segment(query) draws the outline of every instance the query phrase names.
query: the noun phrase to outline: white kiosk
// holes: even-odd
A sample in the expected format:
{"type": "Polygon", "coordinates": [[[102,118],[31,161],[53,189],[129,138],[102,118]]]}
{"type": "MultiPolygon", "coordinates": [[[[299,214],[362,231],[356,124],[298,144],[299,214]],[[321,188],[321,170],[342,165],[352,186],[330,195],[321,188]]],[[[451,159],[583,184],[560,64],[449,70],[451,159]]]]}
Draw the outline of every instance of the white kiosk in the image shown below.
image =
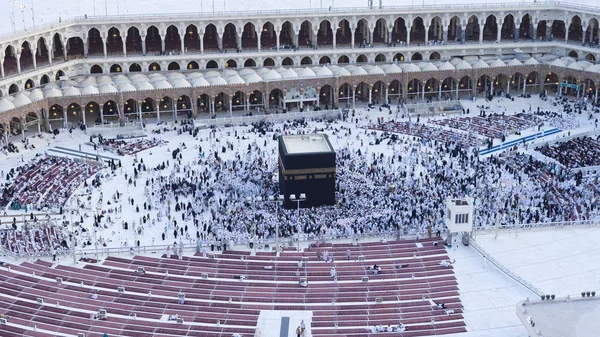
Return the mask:
{"type": "Polygon", "coordinates": [[[449,235],[445,242],[449,245],[453,244],[453,239],[455,234],[462,233],[462,241],[464,245],[468,245],[469,240],[467,235],[472,231],[473,221],[474,199],[468,196],[460,198],[448,198],[446,202],[447,214],[445,221],[449,235]]]}

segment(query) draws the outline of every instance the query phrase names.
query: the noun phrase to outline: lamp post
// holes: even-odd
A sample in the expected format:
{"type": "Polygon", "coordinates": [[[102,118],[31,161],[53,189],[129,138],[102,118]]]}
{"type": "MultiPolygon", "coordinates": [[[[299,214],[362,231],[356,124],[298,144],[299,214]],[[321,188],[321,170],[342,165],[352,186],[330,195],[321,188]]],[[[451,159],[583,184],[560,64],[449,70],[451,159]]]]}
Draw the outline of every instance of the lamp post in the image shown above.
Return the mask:
{"type": "Polygon", "coordinates": [[[297,250],[300,251],[300,233],[301,229],[300,224],[300,218],[299,220],[300,214],[300,202],[306,201],[306,197],[305,193],[301,193],[298,198],[297,198],[295,194],[290,194],[289,199],[293,202],[297,202],[298,218],[297,228],[298,234],[298,239],[297,250]]]}
{"type": "Polygon", "coordinates": [[[279,256],[279,232],[278,211],[278,205],[282,203],[284,199],[284,195],[278,195],[277,197],[271,196],[268,197],[268,202],[272,202],[275,203],[275,213],[276,239],[276,255],[279,256]]]}

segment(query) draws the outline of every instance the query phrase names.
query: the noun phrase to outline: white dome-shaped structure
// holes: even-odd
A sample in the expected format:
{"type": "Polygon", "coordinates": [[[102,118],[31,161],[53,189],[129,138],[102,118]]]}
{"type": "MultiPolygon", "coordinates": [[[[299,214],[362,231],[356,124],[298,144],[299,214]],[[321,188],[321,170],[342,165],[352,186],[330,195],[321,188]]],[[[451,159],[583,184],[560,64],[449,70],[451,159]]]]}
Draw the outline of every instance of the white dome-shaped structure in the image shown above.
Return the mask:
{"type": "Polygon", "coordinates": [[[205,78],[201,77],[196,77],[198,78],[193,79],[191,83],[193,87],[201,87],[210,86],[210,84],[205,78]]]}
{"type": "Polygon", "coordinates": [[[98,77],[97,76],[96,83],[99,85],[109,84],[113,84],[113,80],[110,76],[106,75],[103,75],[98,77]]]}
{"type": "Polygon", "coordinates": [[[208,79],[211,85],[217,86],[218,85],[227,85],[228,83],[224,78],[219,75],[220,76],[215,76],[208,79]]]}
{"type": "Polygon", "coordinates": [[[170,81],[177,79],[185,78],[185,75],[182,73],[175,72],[171,72],[166,75],[167,79],[170,81]]]}
{"type": "Polygon", "coordinates": [[[600,73],[600,64],[596,64],[586,68],[585,71],[597,73],[600,73]]]}
{"type": "Polygon", "coordinates": [[[14,99],[12,103],[15,107],[18,107],[26,105],[32,103],[29,97],[28,97],[23,93],[21,92],[14,96],[14,99]]]}
{"type": "Polygon", "coordinates": [[[266,69],[269,70],[261,74],[261,76],[263,79],[264,80],[277,80],[282,78],[282,76],[276,71],[272,69],[266,69]]]}
{"type": "Polygon", "coordinates": [[[114,84],[118,86],[119,85],[130,82],[130,79],[126,76],[122,75],[118,75],[113,78],[113,80],[114,84]]]}
{"type": "Polygon", "coordinates": [[[316,73],[311,69],[307,67],[305,68],[300,68],[295,72],[301,77],[312,77],[316,76],[316,73]]]}
{"type": "Polygon", "coordinates": [[[537,65],[540,63],[533,57],[532,57],[528,59],[524,62],[524,65],[537,65]]]}
{"type": "Polygon", "coordinates": [[[457,58],[452,58],[449,62],[454,66],[455,66],[463,62],[463,59],[459,58],[455,57],[457,58]]]}
{"type": "Polygon", "coordinates": [[[236,73],[232,75],[231,75],[226,78],[227,83],[230,84],[245,84],[245,81],[236,73]]]}
{"type": "Polygon", "coordinates": [[[198,78],[204,77],[204,75],[202,73],[198,72],[193,72],[195,73],[191,73],[187,74],[187,77],[190,81],[195,79],[198,78]]]}
{"type": "Polygon", "coordinates": [[[365,69],[364,69],[360,66],[348,65],[350,66],[346,66],[346,68],[350,73],[351,75],[355,76],[368,75],[368,74],[365,69]]]}
{"type": "Polygon", "coordinates": [[[98,88],[92,85],[88,85],[79,89],[82,95],[90,95],[99,94],[98,88]]]}
{"type": "Polygon", "coordinates": [[[472,69],[472,67],[470,63],[464,60],[461,61],[461,62],[455,65],[456,70],[465,70],[472,69]]]}
{"type": "Polygon", "coordinates": [[[293,78],[297,78],[298,76],[298,74],[291,68],[279,73],[283,79],[293,78]]]}
{"type": "Polygon", "coordinates": [[[5,98],[1,98],[3,99],[0,99],[0,112],[3,112],[8,111],[15,108],[15,105],[11,102],[5,98]]]}
{"type": "Polygon", "coordinates": [[[385,74],[384,70],[377,65],[372,65],[374,66],[368,65],[362,66],[362,68],[370,75],[381,75],[385,74]]]}
{"type": "Polygon", "coordinates": [[[515,58],[513,59],[512,59],[505,64],[508,66],[521,66],[522,64],[522,62],[521,62],[515,58]]]}
{"type": "Polygon", "coordinates": [[[386,74],[402,73],[402,68],[395,64],[389,64],[385,65],[381,65],[380,68],[382,68],[386,74]]]}
{"type": "Polygon", "coordinates": [[[50,88],[49,90],[45,90],[44,92],[44,96],[47,98],[58,97],[62,97],[62,91],[58,89],[54,88],[50,88]]]}
{"type": "Polygon", "coordinates": [[[147,76],[150,80],[151,81],[165,80],[167,79],[164,74],[159,73],[155,73],[155,72],[148,75],[147,76]]]}
{"type": "Polygon", "coordinates": [[[170,80],[170,82],[174,89],[175,88],[190,88],[191,86],[191,85],[184,77],[181,77],[177,78],[170,80]]]}
{"type": "Polygon", "coordinates": [[[173,88],[171,84],[165,80],[164,79],[162,80],[152,81],[152,83],[151,83],[154,87],[156,89],[163,89],[161,90],[167,89],[171,89],[173,88]]]}
{"type": "Polygon", "coordinates": [[[38,101],[44,98],[43,92],[39,89],[38,88],[31,90],[29,97],[32,102],[38,101]]]}
{"type": "Polygon", "coordinates": [[[421,68],[420,68],[416,65],[412,63],[407,63],[402,66],[402,70],[404,73],[419,72],[421,71],[421,68]]]}
{"type": "Polygon", "coordinates": [[[104,85],[99,85],[98,87],[98,91],[103,94],[113,93],[117,93],[119,91],[111,84],[106,84],[104,85]]]}
{"type": "Polygon", "coordinates": [[[557,59],[553,61],[549,64],[552,66],[559,67],[564,67],[562,68],[566,67],[566,65],[561,59],[557,59]]]}
{"type": "Polygon", "coordinates": [[[208,78],[207,79],[212,77],[221,76],[221,73],[217,71],[212,70],[205,73],[204,74],[204,78],[208,78]]]}
{"type": "Polygon", "coordinates": [[[153,85],[150,82],[146,81],[141,81],[137,82],[134,82],[134,85],[138,91],[149,90],[153,90],[155,89],[153,85]]]}
{"type": "Polygon", "coordinates": [[[81,95],[81,94],[80,90],[74,87],[70,86],[68,87],[67,87],[62,90],[63,94],[63,96],[77,96],[81,95]]]}
{"type": "Polygon", "coordinates": [[[132,84],[128,82],[121,84],[118,87],[118,91],[121,92],[128,92],[135,91],[137,90],[135,86],[132,84]]]}
{"type": "Polygon", "coordinates": [[[337,76],[351,76],[350,72],[346,69],[343,67],[337,66],[337,65],[335,66],[330,66],[330,70],[337,76]]]}
{"type": "Polygon", "coordinates": [[[313,70],[317,76],[332,76],[333,74],[333,72],[328,68],[325,66],[321,66],[323,67],[314,67],[313,70]]]}
{"type": "Polygon", "coordinates": [[[259,75],[254,72],[250,73],[249,73],[243,76],[242,77],[246,83],[253,83],[262,82],[263,80],[259,75]]]}
{"type": "Polygon", "coordinates": [[[438,68],[440,70],[444,71],[455,70],[455,66],[449,62],[445,62],[441,64],[440,64],[438,68]]]}
{"type": "Polygon", "coordinates": [[[584,65],[579,62],[571,62],[567,67],[568,69],[581,70],[585,69],[584,65]]]}
{"type": "Polygon", "coordinates": [[[483,60],[480,59],[472,65],[472,68],[475,69],[482,69],[489,68],[489,65],[483,60]]]}
{"type": "Polygon", "coordinates": [[[242,77],[249,74],[256,73],[256,71],[254,69],[244,68],[237,71],[238,75],[242,76],[242,77]]]}
{"type": "Polygon", "coordinates": [[[505,67],[506,65],[507,64],[498,58],[489,63],[489,66],[492,67],[505,67]]]}
{"type": "Polygon", "coordinates": [[[425,62],[418,65],[422,72],[423,71],[437,71],[439,70],[433,63],[429,62],[425,62]]]}

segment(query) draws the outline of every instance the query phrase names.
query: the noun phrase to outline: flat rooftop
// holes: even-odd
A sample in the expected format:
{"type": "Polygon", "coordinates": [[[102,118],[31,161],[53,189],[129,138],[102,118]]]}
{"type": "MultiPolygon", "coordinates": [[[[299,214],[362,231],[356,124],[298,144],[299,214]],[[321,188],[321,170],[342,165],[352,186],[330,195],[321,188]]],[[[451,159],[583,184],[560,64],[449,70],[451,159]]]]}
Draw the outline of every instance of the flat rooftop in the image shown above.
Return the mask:
{"type": "Polygon", "coordinates": [[[538,301],[516,310],[521,310],[526,309],[528,314],[535,324],[534,330],[536,334],[531,336],[537,336],[537,332],[541,331],[543,337],[597,337],[600,330],[600,298],[574,298],[570,302],[564,299],[552,301],[538,301]]]}
{"type": "Polygon", "coordinates": [[[327,152],[334,151],[327,139],[323,134],[310,134],[308,135],[297,135],[283,136],[283,141],[289,155],[290,154],[297,154],[312,153],[327,152]]]}

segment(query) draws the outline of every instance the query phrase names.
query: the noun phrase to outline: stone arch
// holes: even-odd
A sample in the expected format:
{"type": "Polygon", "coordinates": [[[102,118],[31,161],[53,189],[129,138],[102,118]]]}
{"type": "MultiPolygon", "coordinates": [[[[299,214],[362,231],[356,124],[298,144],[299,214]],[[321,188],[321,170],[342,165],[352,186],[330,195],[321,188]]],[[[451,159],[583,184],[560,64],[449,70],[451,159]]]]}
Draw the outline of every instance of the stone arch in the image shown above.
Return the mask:
{"type": "Polygon", "coordinates": [[[324,65],[331,64],[331,60],[329,56],[322,56],[319,60],[319,64],[322,65],[324,65]]]}
{"type": "MultiPolygon", "coordinates": [[[[479,23],[479,18],[475,15],[471,15],[467,20],[464,33],[464,40],[467,41],[478,41],[479,37],[480,31],[482,28],[479,23]]],[[[485,29],[484,27],[484,31],[485,33],[485,29]]]]}
{"type": "Polygon", "coordinates": [[[478,78],[477,83],[477,94],[482,94],[486,97],[491,94],[490,93],[492,81],[491,77],[488,75],[482,75],[478,78]]]}
{"type": "Polygon", "coordinates": [[[419,16],[418,16],[413,20],[410,33],[410,39],[411,43],[413,42],[420,43],[425,42],[425,35],[426,33],[424,23],[424,19],[419,16]]]}
{"type": "Polygon", "coordinates": [[[126,99],[124,103],[123,112],[124,116],[126,116],[129,118],[133,118],[137,119],[138,113],[137,101],[134,99],[126,99]]]}
{"type": "Polygon", "coordinates": [[[94,124],[98,124],[102,123],[101,112],[100,106],[97,102],[93,101],[86,103],[84,113],[86,117],[86,122],[91,122],[94,124]]]}
{"type": "Polygon", "coordinates": [[[197,111],[200,112],[207,113],[211,112],[211,99],[209,95],[207,94],[202,94],[197,98],[196,103],[197,111]]]}
{"type": "Polygon", "coordinates": [[[336,46],[347,46],[351,45],[352,41],[352,34],[349,21],[345,19],[343,19],[337,24],[335,35],[336,33],[336,46]]]}
{"type": "Polygon", "coordinates": [[[407,98],[419,99],[421,97],[422,93],[423,83],[418,79],[412,79],[408,82],[407,89],[407,98]]]}
{"type": "Polygon", "coordinates": [[[40,85],[42,85],[46,84],[50,82],[50,79],[48,75],[42,75],[41,79],[40,80],[40,85]]]}
{"type": "MultiPolygon", "coordinates": [[[[63,45],[62,35],[58,33],[55,33],[52,38],[53,49],[50,53],[50,57],[54,60],[56,58],[64,58],[65,53],[65,47],[67,51],[67,55],[79,55],[83,56],[84,51],[83,48],[83,40],[79,37],[74,37],[67,39],[66,45],[63,45]],[[73,41],[77,41],[76,45],[69,45],[73,38],[73,41]],[[73,52],[69,54],[69,49],[73,48],[73,52]]],[[[49,46],[45,46],[45,50],[46,48],[49,46]]]]}
{"type": "Polygon", "coordinates": [[[283,105],[284,99],[284,95],[282,90],[278,88],[275,88],[270,91],[269,95],[269,99],[270,105],[273,108],[281,108],[286,109],[283,105]]]}
{"type": "Polygon", "coordinates": [[[131,64],[129,68],[129,72],[141,72],[142,70],[141,66],[137,63],[132,63],[134,64],[131,64]]]}
{"type": "Polygon", "coordinates": [[[533,32],[534,26],[533,17],[528,13],[527,13],[522,16],[521,21],[519,27],[519,34],[518,38],[521,39],[533,39],[533,32]]]}
{"type": "Polygon", "coordinates": [[[373,44],[384,44],[388,43],[387,25],[387,21],[383,18],[379,18],[375,23],[375,25],[373,33],[373,44]]]}
{"type": "Polygon", "coordinates": [[[338,89],[338,104],[344,102],[348,105],[353,98],[354,96],[354,91],[351,85],[347,83],[342,83],[338,89]]]}
{"type": "Polygon", "coordinates": [[[178,116],[183,115],[187,117],[188,118],[192,118],[193,116],[193,110],[190,97],[186,95],[181,95],[177,100],[176,107],[176,111],[178,116]]]}
{"type": "Polygon", "coordinates": [[[63,107],[59,104],[55,104],[51,106],[50,106],[48,114],[48,120],[52,128],[60,128],[64,127],[64,120],[63,107]]]}
{"type": "Polygon", "coordinates": [[[368,61],[369,61],[367,56],[363,54],[359,54],[361,55],[358,55],[356,59],[356,63],[368,63],[368,61]]]}
{"type": "Polygon", "coordinates": [[[295,44],[294,41],[295,32],[293,26],[293,24],[289,21],[285,21],[282,25],[279,38],[280,46],[284,49],[289,49],[293,48],[295,44]]]}
{"type": "Polygon", "coordinates": [[[9,90],[8,91],[9,95],[11,95],[19,92],[19,86],[15,83],[14,83],[9,86],[9,90]]]}
{"type": "Polygon", "coordinates": [[[97,28],[91,28],[88,32],[87,42],[88,48],[88,55],[94,55],[98,56],[104,54],[103,40],[99,31],[97,28]]]}
{"type": "Polygon", "coordinates": [[[37,50],[34,56],[36,60],[37,67],[41,66],[39,65],[44,65],[49,63],[49,61],[48,54],[49,56],[48,50],[46,46],[46,39],[43,37],[41,37],[37,40],[36,45],[36,50],[37,50]]]}
{"type": "Polygon", "coordinates": [[[225,25],[223,32],[222,39],[222,47],[223,49],[227,49],[229,48],[235,50],[237,49],[237,41],[238,35],[236,26],[232,23],[230,22],[225,25]]]}
{"type": "Polygon", "coordinates": [[[5,76],[13,75],[14,74],[18,73],[18,64],[17,66],[18,61],[16,57],[16,53],[14,48],[12,45],[8,45],[5,49],[4,60],[4,64],[5,76]]]}
{"type": "Polygon", "coordinates": [[[55,81],[61,80],[59,79],[64,76],[65,76],[64,72],[62,70],[58,70],[55,75],[55,81]]]}
{"type": "Polygon", "coordinates": [[[398,105],[402,96],[400,81],[396,79],[395,79],[390,82],[388,93],[388,98],[391,103],[393,99],[391,98],[396,97],[398,102],[398,105]]]}
{"type": "Polygon", "coordinates": [[[217,94],[216,93],[214,100],[214,111],[215,113],[220,110],[222,112],[226,112],[228,109],[229,104],[229,100],[228,95],[222,92],[221,92],[217,94]]]}
{"type": "Polygon", "coordinates": [[[31,46],[29,42],[28,41],[24,41],[21,45],[21,55],[19,60],[21,69],[21,71],[25,71],[33,69],[33,55],[31,46]]]}
{"type": "MultiPolygon", "coordinates": [[[[67,49],[67,56],[68,58],[73,57],[83,57],[84,55],[85,50],[84,46],[84,42],[80,37],[76,36],[74,37],[70,37],[67,41],[66,47],[67,49]]],[[[54,56],[55,57],[57,57],[57,52],[56,50],[54,56]]],[[[55,36],[55,40],[58,36],[56,34],[55,36]]],[[[59,55],[58,57],[62,57],[62,55],[59,55]]],[[[56,45],[56,41],[55,41],[55,45],[56,45]]],[[[62,47],[62,43],[61,41],[61,45],[62,47]]]]}
{"type": "Polygon", "coordinates": [[[599,23],[598,19],[594,18],[593,18],[589,20],[586,30],[585,35],[586,33],[585,40],[589,45],[593,44],[598,44],[598,37],[600,32],[599,27],[599,23]]]}
{"type": "Polygon", "coordinates": [[[126,52],[129,54],[143,54],[142,41],[140,31],[137,27],[131,26],[127,31],[126,42],[125,40],[126,46],[126,52]]]}
{"type": "Polygon", "coordinates": [[[191,24],[186,27],[185,31],[184,42],[184,46],[185,52],[200,52],[200,38],[197,26],[193,24],[191,24]]]}
{"type": "Polygon", "coordinates": [[[383,54],[380,54],[376,55],[374,62],[378,63],[376,62],[382,63],[387,61],[387,57],[383,54]]]}
{"type": "Polygon", "coordinates": [[[92,74],[96,74],[103,73],[103,68],[99,65],[95,64],[97,65],[93,65],[90,69],[90,73],[92,74]]]}
{"type": "Polygon", "coordinates": [[[25,83],[24,88],[24,90],[28,90],[34,88],[35,86],[35,84],[33,80],[32,79],[28,79],[25,83]]]}
{"type": "Polygon", "coordinates": [[[160,112],[173,112],[173,103],[172,99],[168,96],[165,96],[160,99],[160,103],[158,104],[158,108],[160,112]]]}
{"type": "Polygon", "coordinates": [[[429,28],[427,32],[429,42],[430,41],[440,41],[442,40],[443,30],[442,20],[440,16],[436,16],[431,19],[429,28]]]}
{"type": "Polygon", "coordinates": [[[308,20],[304,20],[300,25],[300,30],[298,34],[298,48],[301,46],[311,47],[314,45],[313,36],[313,32],[312,23],[308,20]]]}
{"type": "Polygon", "coordinates": [[[106,40],[106,44],[107,54],[112,55],[123,55],[123,43],[120,31],[116,27],[112,27],[108,30],[108,34],[106,40]]]}
{"type": "Polygon", "coordinates": [[[568,40],[577,42],[582,41],[583,35],[583,31],[582,22],[581,18],[577,15],[576,15],[571,18],[569,27],[569,31],[568,40]]]}
{"type": "Polygon", "coordinates": [[[23,127],[24,129],[23,122],[20,118],[16,117],[12,117],[10,121],[10,127],[11,135],[15,136],[18,135],[20,135],[23,131],[24,133],[23,127]]]}
{"type": "Polygon", "coordinates": [[[337,64],[348,64],[350,62],[348,56],[344,55],[341,55],[338,59],[337,64]]]}
{"type": "Polygon", "coordinates": [[[143,100],[142,99],[141,109],[142,113],[155,113],[156,111],[156,104],[155,100],[149,97],[148,97],[143,100]]]}
{"type": "Polygon", "coordinates": [[[462,29],[461,22],[460,18],[456,15],[454,15],[450,20],[448,25],[447,36],[448,41],[457,41],[462,40],[462,29]]]}
{"type": "Polygon", "coordinates": [[[263,66],[266,67],[274,67],[275,65],[275,61],[271,58],[266,58],[263,62],[263,66]]]}
{"type": "Polygon", "coordinates": [[[245,110],[246,102],[246,95],[243,91],[239,90],[232,95],[231,102],[231,109],[234,111],[243,111],[245,110]]]}
{"type": "Polygon", "coordinates": [[[551,33],[551,38],[553,39],[557,39],[564,40],[566,36],[566,26],[564,21],[560,20],[554,20],[552,24],[551,33]]]}
{"type": "Polygon", "coordinates": [[[267,22],[263,24],[260,38],[261,48],[267,48],[265,49],[275,48],[277,45],[277,33],[273,24],[269,21],[267,21],[267,22]]]}
{"type": "Polygon", "coordinates": [[[205,28],[203,38],[202,36],[204,49],[206,51],[215,50],[219,50],[219,42],[218,42],[220,38],[216,27],[214,24],[210,23],[205,28]]]}
{"type": "Polygon", "coordinates": [[[451,77],[446,77],[441,83],[441,92],[443,99],[449,99],[453,96],[456,100],[459,97],[455,97],[456,91],[458,87],[458,82],[455,78],[451,77]]]}
{"type": "Polygon", "coordinates": [[[424,88],[425,96],[427,100],[433,100],[434,98],[439,96],[440,81],[435,78],[429,78],[424,84],[424,88]]]}
{"type": "MultiPolygon", "coordinates": [[[[67,106],[67,123],[73,125],[80,123],[83,123],[83,118],[82,107],[77,103],[73,102],[67,106]]],[[[87,124],[87,119],[86,122],[87,124]]]]}
{"type": "Polygon", "coordinates": [[[313,62],[311,58],[307,56],[302,58],[300,64],[303,65],[312,65],[312,61],[313,62]]]}
{"type": "Polygon", "coordinates": [[[108,120],[113,121],[118,118],[119,114],[119,108],[117,103],[113,100],[107,100],[102,106],[102,113],[103,119],[105,122],[108,118],[108,120]]]}
{"type": "Polygon", "coordinates": [[[422,61],[423,59],[423,57],[421,53],[417,52],[412,54],[411,59],[413,61],[422,61]]]}
{"type": "Polygon", "coordinates": [[[171,53],[176,54],[181,52],[181,37],[179,33],[179,29],[174,25],[169,25],[171,26],[167,27],[166,34],[164,40],[164,47],[166,53],[171,53]]]}
{"type": "Polygon", "coordinates": [[[178,62],[173,61],[168,64],[168,66],[167,70],[172,71],[180,70],[180,66],[178,62]]]}
{"type": "Polygon", "coordinates": [[[249,99],[249,104],[248,108],[250,109],[260,107],[264,107],[264,99],[262,91],[258,90],[253,90],[255,91],[250,92],[249,99]]]}
{"type": "Polygon", "coordinates": [[[375,82],[372,88],[372,104],[378,105],[383,104],[387,104],[386,100],[385,102],[385,97],[386,85],[383,81],[379,80],[380,81],[375,82]]]}
{"type": "Polygon", "coordinates": [[[195,69],[199,69],[199,64],[195,61],[191,61],[188,63],[186,68],[189,70],[195,69]]]}
{"type": "Polygon", "coordinates": [[[593,54],[590,53],[585,56],[585,60],[595,62],[596,60],[596,58],[594,54],[593,54]]]}
{"type": "Polygon", "coordinates": [[[355,37],[355,41],[354,39],[355,44],[362,48],[364,48],[368,46],[368,45],[372,43],[373,42],[369,40],[370,38],[370,34],[369,25],[367,20],[363,18],[362,18],[357,21],[354,35],[355,37]]]}
{"type": "Polygon", "coordinates": [[[333,44],[333,36],[334,32],[332,28],[332,26],[329,20],[322,20],[318,25],[317,37],[317,41],[319,45],[327,45],[332,46],[333,44]]]}
{"type": "Polygon", "coordinates": [[[122,71],[122,67],[118,64],[113,64],[110,68],[110,73],[121,73],[122,71]]]}
{"type": "Polygon", "coordinates": [[[579,57],[578,52],[574,50],[573,50],[569,51],[569,52],[567,56],[572,57],[576,59],[580,58],[579,57]]]}
{"type": "Polygon", "coordinates": [[[406,42],[407,40],[407,28],[406,23],[404,18],[400,17],[394,21],[394,25],[392,31],[392,39],[393,43],[401,44],[399,43],[401,42],[406,42]]]}
{"type": "Polygon", "coordinates": [[[237,68],[237,62],[235,60],[231,59],[227,61],[226,60],[225,67],[226,68],[237,68]]]}
{"type": "Polygon", "coordinates": [[[587,78],[585,78],[582,82],[583,87],[584,85],[584,89],[583,95],[584,95],[588,97],[591,101],[594,97],[596,88],[594,80],[587,78]]]}
{"type": "Polygon", "coordinates": [[[155,62],[151,63],[148,67],[148,71],[161,71],[161,67],[158,63],[155,62]]]}
{"type": "Polygon", "coordinates": [[[405,59],[404,55],[400,53],[396,53],[393,58],[393,60],[396,64],[396,62],[401,62],[405,61],[405,59]]]}
{"type": "Polygon", "coordinates": [[[441,54],[440,56],[439,52],[432,52],[429,57],[429,60],[440,60],[441,58],[441,54]]]}
{"type": "Polygon", "coordinates": [[[497,39],[497,33],[499,28],[497,23],[497,19],[495,15],[488,15],[485,20],[484,26],[483,29],[483,40],[486,41],[496,41],[497,39]]]}
{"type": "Polygon", "coordinates": [[[255,25],[251,22],[247,22],[243,27],[243,29],[241,39],[241,44],[240,48],[244,49],[245,48],[257,48],[258,46],[258,39],[255,25]]]}
{"type": "Polygon", "coordinates": [[[206,69],[218,69],[219,67],[218,63],[214,60],[211,60],[206,63],[206,69]]]}
{"type": "Polygon", "coordinates": [[[515,17],[511,14],[509,14],[504,17],[502,24],[501,33],[501,40],[515,40],[516,37],[514,36],[515,30],[515,17]]]}
{"type": "Polygon", "coordinates": [[[146,36],[145,40],[146,50],[147,54],[152,53],[162,53],[162,39],[159,31],[156,26],[152,25],[152,26],[148,27],[146,31],[146,36]]]}
{"type": "Polygon", "coordinates": [[[289,57],[287,57],[282,60],[282,66],[292,66],[294,65],[294,61],[289,57]]]}
{"type": "Polygon", "coordinates": [[[323,106],[328,111],[331,106],[332,101],[331,98],[333,94],[333,89],[329,84],[325,84],[320,88],[319,93],[319,106],[323,106]]]}

